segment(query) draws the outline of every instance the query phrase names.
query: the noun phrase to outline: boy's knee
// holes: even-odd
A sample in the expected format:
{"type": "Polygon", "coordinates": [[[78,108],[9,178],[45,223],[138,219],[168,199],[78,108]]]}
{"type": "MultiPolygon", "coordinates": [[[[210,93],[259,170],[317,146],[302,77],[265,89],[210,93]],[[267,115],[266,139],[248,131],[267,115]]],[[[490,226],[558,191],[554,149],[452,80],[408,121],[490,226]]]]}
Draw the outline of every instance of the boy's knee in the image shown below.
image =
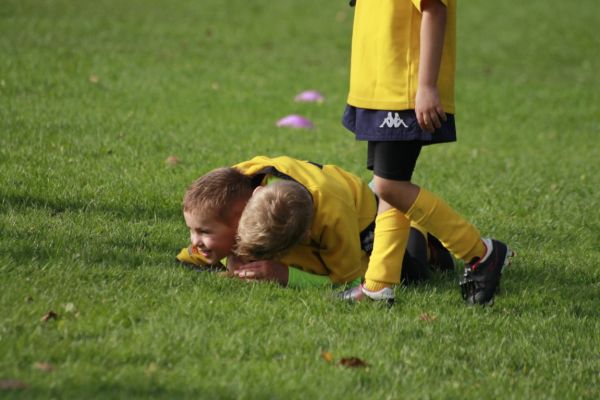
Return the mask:
{"type": "Polygon", "coordinates": [[[380,178],[374,179],[374,191],[382,201],[396,208],[402,212],[406,212],[413,204],[419,192],[419,187],[413,184],[409,181],[397,181],[380,178]]]}
{"type": "Polygon", "coordinates": [[[389,189],[389,185],[387,181],[377,177],[373,180],[373,184],[372,186],[373,190],[377,195],[379,197],[384,200],[389,194],[388,195],[389,189]]]}
{"type": "Polygon", "coordinates": [[[404,193],[408,187],[412,185],[410,182],[400,181],[396,181],[380,178],[374,180],[374,191],[379,197],[385,201],[392,200],[397,197],[402,195],[403,191],[404,193]]]}

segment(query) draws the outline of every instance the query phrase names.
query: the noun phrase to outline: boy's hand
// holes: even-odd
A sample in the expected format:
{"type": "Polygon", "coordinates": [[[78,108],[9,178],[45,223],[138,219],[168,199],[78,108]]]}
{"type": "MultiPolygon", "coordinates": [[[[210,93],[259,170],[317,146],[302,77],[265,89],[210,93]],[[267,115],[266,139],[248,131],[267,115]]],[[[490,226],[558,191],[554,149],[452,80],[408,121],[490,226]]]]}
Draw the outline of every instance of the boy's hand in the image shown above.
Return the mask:
{"type": "Polygon", "coordinates": [[[418,122],[422,130],[429,132],[433,132],[441,127],[441,121],[446,121],[447,117],[442,107],[437,87],[433,86],[434,87],[421,87],[417,90],[415,110],[418,122]]]}
{"type": "Polygon", "coordinates": [[[239,266],[234,272],[234,276],[238,277],[245,280],[261,280],[277,282],[283,286],[287,286],[289,277],[288,266],[282,263],[270,260],[264,260],[262,261],[257,261],[239,266]]]}
{"type": "Polygon", "coordinates": [[[234,255],[229,255],[227,258],[227,269],[229,273],[233,274],[233,272],[241,266],[245,264],[243,260],[240,258],[234,255]]]}

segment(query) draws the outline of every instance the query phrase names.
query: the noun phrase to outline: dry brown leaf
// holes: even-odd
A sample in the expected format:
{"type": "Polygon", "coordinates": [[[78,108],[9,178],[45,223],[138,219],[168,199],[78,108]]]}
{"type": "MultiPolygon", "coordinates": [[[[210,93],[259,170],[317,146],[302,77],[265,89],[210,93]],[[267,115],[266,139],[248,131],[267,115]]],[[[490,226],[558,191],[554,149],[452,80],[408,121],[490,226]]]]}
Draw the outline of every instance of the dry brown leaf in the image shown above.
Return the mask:
{"type": "Polygon", "coordinates": [[[54,370],[54,366],[52,364],[45,362],[36,362],[33,366],[33,368],[42,371],[47,372],[51,372],[54,370]]]}
{"type": "Polygon", "coordinates": [[[172,166],[179,164],[181,161],[175,156],[170,156],[166,158],[165,163],[172,166]]]}
{"type": "Polygon", "coordinates": [[[321,354],[321,358],[328,363],[332,363],[333,361],[333,356],[331,352],[327,351],[323,351],[321,354]]]}
{"type": "Polygon", "coordinates": [[[346,357],[348,358],[344,358],[340,359],[339,364],[340,365],[344,367],[351,368],[363,367],[367,367],[370,365],[358,357],[346,357]]]}
{"type": "Polygon", "coordinates": [[[419,320],[430,323],[435,321],[437,318],[437,316],[428,314],[429,313],[423,313],[419,316],[419,320]]]}
{"type": "Polygon", "coordinates": [[[58,318],[58,314],[51,310],[50,309],[41,319],[41,321],[46,322],[52,319],[56,319],[58,318]]]}
{"type": "Polygon", "coordinates": [[[6,379],[4,380],[0,380],[0,390],[19,390],[28,388],[27,384],[19,380],[15,379],[6,379]]]}

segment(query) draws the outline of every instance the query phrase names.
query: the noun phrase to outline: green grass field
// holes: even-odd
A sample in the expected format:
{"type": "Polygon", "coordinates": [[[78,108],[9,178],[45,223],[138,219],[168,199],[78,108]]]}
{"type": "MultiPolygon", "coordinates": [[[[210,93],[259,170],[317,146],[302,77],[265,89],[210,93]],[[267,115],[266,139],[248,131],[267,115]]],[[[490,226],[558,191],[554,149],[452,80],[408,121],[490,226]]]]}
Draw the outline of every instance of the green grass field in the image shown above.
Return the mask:
{"type": "Polygon", "coordinates": [[[389,311],[375,304],[347,305],[331,300],[332,290],[290,290],[267,284],[252,285],[183,268],[174,262],[174,254],[189,241],[179,206],[186,186],[205,171],[260,155],[286,155],[339,165],[367,179],[364,148],[339,123],[347,91],[352,12],[346,1],[136,0],[2,0],[0,14],[0,398],[44,398],[401,399],[405,398],[518,399],[598,399],[600,392],[600,102],[598,14],[596,2],[464,1],[459,5],[457,99],[458,143],[424,149],[414,181],[436,192],[477,225],[483,233],[506,241],[520,254],[503,279],[503,291],[492,308],[464,307],[455,277],[436,275],[429,285],[397,288],[397,305],[389,311]],[[292,112],[307,116],[317,125],[313,130],[277,129],[274,121],[292,112]],[[292,98],[304,89],[318,89],[327,97],[323,104],[298,104],[292,98]],[[369,364],[366,368],[347,368],[338,364],[345,357],[357,357],[369,364]],[[58,318],[41,320],[51,309],[58,318]],[[172,166],[165,161],[172,155],[180,160],[172,166]]]}

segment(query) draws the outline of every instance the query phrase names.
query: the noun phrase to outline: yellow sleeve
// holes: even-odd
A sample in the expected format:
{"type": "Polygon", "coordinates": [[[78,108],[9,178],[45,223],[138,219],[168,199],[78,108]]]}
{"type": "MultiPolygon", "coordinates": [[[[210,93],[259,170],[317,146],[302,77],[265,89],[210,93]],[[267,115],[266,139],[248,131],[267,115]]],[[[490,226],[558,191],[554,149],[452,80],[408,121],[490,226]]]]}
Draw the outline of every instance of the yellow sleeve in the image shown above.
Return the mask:
{"type": "Polygon", "coordinates": [[[221,262],[214,265],[210,265],[210,263],[205,259],[203,255],[198,252],[193,246],[189,246],[189,247],[181,249],[181,251],[177,254],[176,259],[181,263],[203,268],[206,267],[215,267],[219,269],[225,269],[224,265],[226,264],[226,259],[221,260],[221,262]]]}
{"type": "Polygon", "coordinates": [[[190,264],[198,266],[208,266],[209,262],[197,251],[195,250],[193,246],[189,246],[189,247],[181,249],[181,251],[176,255],[177,260],[181,262],[186,264],[190,264]]]}

